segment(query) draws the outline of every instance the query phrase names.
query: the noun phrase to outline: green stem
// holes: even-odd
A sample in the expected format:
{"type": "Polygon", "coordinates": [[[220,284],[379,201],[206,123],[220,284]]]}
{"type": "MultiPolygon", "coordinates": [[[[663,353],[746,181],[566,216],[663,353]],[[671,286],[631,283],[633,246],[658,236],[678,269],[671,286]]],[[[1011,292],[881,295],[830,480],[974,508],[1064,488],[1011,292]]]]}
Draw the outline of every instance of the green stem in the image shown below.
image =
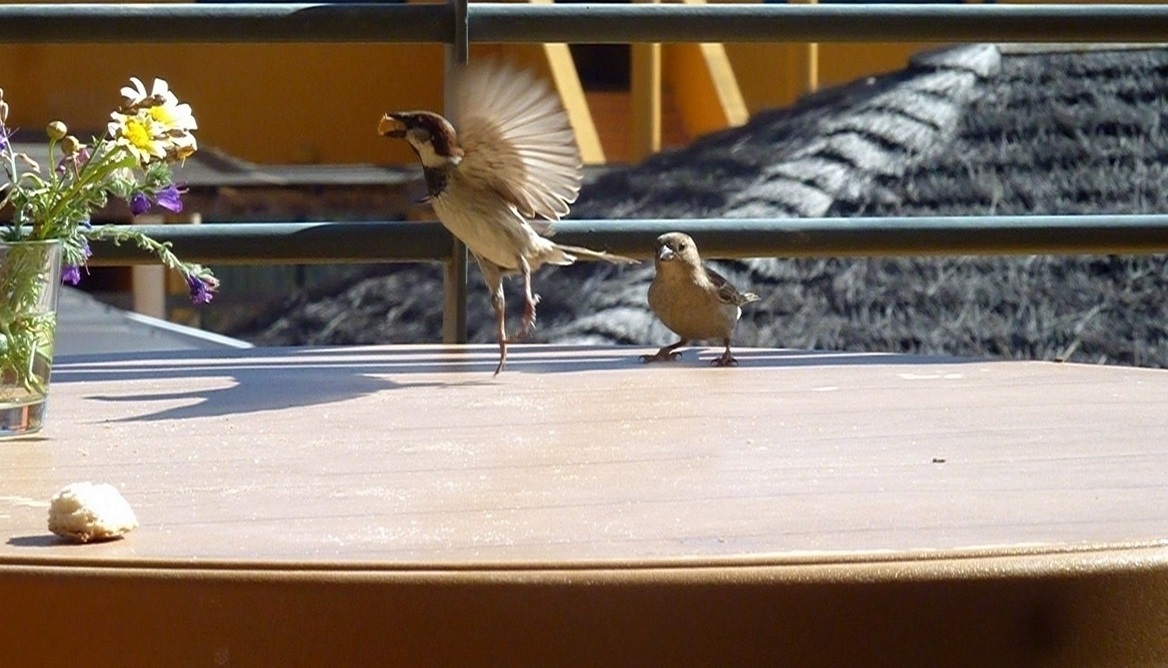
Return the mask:
{"type": "Polygon", "coordinates": [[[105,225],[84,232],[84,236],[91,241],[112,241],[116,246],[128,241],[135,243],[138,247],[155,255],[163,265],[186,276],[192,274],[204,277],[212,274],[209,270],[198,265],[184,262],[172,251],[170,242],[158,242],[132,226],[120,225],[105,225]]]}
{"type": "MultiPolygon", "coordinates": [[[[64,191],[58,190],[49,209],[38,216],[43,221],[55,221],[60,219],[64,207],[77,200],[76,194],[81,192],[96,180],[103,179],[108,174],[110,167],[118,167],[125,159],[115,145],[114,149],[103,150],[107,143],[103,139],[94,147],[90,163],[80,172],[81,176],[71,182],[70,187],[64,191]]],[[[49,229],[49,224],[42,227],[42,233],[38,238],[51,238],[60,236],[58,231],[49,229]]]]}
{"type": "Polygon", "coordinates": [[[57,289],[54,282],[60,279],[52,271],[51,253],[58,252],[58,248],[51,244],[28,244],[18,243],[8,245],[2,250],[6,253],[0,266],[0,380],[0,401],[20,400],[24,396],[44,395],[47,386],[55,329],[55,314],[44,298],[44,291],[57,289]]]}

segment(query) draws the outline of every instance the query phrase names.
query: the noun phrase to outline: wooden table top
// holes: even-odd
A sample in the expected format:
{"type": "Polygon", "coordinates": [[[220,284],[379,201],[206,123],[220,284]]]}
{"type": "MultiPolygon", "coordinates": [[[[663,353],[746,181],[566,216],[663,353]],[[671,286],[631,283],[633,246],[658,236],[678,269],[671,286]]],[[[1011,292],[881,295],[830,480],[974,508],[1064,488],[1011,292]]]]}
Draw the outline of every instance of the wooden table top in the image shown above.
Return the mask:
{"type": "Polygon", "coordinates": [[[514,346],[507,371],[493,379],[495,347],[426,345],[168,352],[59,358],[54,371],[47,428],[35,437],[0,442],[0,564],[297,567],[355,569],[583,568],[797,563],[1148,546],[1168,541],[1168,372],[1157,370],[1064,364],[761,349],[738,349],[739,368],[711,368],[712,349],[689,351],[679,364],[641,365],[641,347],[514,346]],[[142,525],[122,541],[84,546],[61,545],[46,529],[47,499],[64,484],[84,480],[114,483],[133,506],[142,525]]]}

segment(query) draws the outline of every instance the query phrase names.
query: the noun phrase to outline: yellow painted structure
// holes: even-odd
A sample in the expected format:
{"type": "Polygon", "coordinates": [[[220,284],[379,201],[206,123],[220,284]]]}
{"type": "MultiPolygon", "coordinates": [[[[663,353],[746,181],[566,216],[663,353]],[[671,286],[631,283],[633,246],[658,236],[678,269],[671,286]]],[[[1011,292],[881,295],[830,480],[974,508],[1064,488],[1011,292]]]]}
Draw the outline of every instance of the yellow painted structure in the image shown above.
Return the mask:
{"type": "MultiPolygon", "coordinates": [[[[413,159],[403,143],[378,141],[374,129],[382,113],[395,108],[442,108],[442,46],[434,44],[177,44],[36,44],[0,45],[0,84],[11,107],[10,125],[37,129],[53,118],[63,120],[76,131],[102,131],[109,111],[119,102],[118,90],[132,76],[166,78],[180,98],[193,104],[199,124],[199,141],[237,157],[261,163],[407,163],[413,159]]],[[[788,104],[815,89],[901,68],[913,53],[939,45],[927,43],[882,43],[838,44],[777,43],[771,44],[688,44],[640,45],[633,47],[631,112],[622,127],[596,126],[567,45],[475,45],[471,56],[500,55],[537,69],[560,89],[587,163],[605,162],[603,135],[632,132],[629,154],[614,159],[637,159],[660,148],[664,104],[671,105],[686,138],[745,122],[750,113],[788,104]]]]}
{"type": "Polygon", "coordinates": [[[90,45],[0,45],[0,84],[11,107],[10,125],[37,129],[53,118],[64,120],[73,130],[103,130],[110,111],[120,102],[119,89],[134,75],[147,81],[156,76],[167,79],[178,96],[193,106],[199,125],[198,138],[201,145],[217,147],[244,159],[272,163],[405,161],[412,157],[401,143],[379,141],[374,128],[383,112],[393,108],[441,108],[442,50],[440,45],[395,45],[209,44],[127,45],[94,44],[90,45]]]}

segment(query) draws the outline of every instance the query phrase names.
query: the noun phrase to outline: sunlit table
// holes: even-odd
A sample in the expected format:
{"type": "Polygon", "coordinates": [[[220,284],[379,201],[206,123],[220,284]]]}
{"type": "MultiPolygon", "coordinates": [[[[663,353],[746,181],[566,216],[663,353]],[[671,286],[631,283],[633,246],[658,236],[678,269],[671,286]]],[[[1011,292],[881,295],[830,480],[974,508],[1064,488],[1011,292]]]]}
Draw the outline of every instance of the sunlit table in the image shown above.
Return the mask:
{"type": "Polygon", "coordinates": [[[494,346],[385,346],[150,353],[61,358],[54,372],[48,428],[38,437],[0,443],[0,664],[113,666],[912,665],[1146,665],[1168,663],[1168,377],[1165,371],[1061,364],[753,349],[737,350],[740,368],[711,368],[712,349],[673,364],[641,365],[637,348],[515,346],[506,372],[494,379],[494,346]],[[83,479],[114,483],[134,506],[142,526],[118,542],[80,546],[62,544],[45,530],[47,500],[60,486],[83,479]]]}

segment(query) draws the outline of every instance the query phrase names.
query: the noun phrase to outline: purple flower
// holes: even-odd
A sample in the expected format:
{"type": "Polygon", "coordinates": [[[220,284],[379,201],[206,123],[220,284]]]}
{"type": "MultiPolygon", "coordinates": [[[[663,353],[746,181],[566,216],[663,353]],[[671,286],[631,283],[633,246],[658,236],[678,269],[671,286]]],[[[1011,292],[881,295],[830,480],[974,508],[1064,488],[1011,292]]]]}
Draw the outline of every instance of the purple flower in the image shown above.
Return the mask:
{"type": "Polygon", "coordinates": [[[193,274],[188,274],[186,277],[192,302],[197,305],[210,303],[218,284],[213,278],[207,279],[202,278],[193,274]]]}
{"type": "Polygon", "coordinates": [[[181,198],[181,191],[176,185],[171,184],[157,193],[156,197],[156,201],[158,205],[172,212],[177,213],[182,211],[183,205],[181,198]]]}
{"type": "Polygon", "coordinates": [[[2,125],[0,125],[0,150],[5,150],[8,145],[8,132],[6,128],[2,125]]]}
{"type": "Polygon", "coordinates": [[[140,191],[133,193],[129,202],[130,208],[133,215],[140,215],[146,213],[155,204],[174,213],[182,212],[183,206],[181,198],[182,191],[176,184],[170,184],[152,196],[140,191]]]}
{"type": "Polygon", "coordinates": [[[62,283],[67,283],[73,285],[78,285],[81,279],[80,268],[76,266],[67,265],[62,267],[61,274],[61,279],[62,283]]]}
{"type": "Polygon", "coordinates": [[[77,167],[85,164],[89,159],[90,153],[88,148],[82,148],[74,154],[63,156],[57,164],[56,170],[57,174],[63,176],[72,168],[76,169],[77,167]]]}
{"type": "MultiPolygon", "coordinates": [[[[63,264],[61,271],[61,282],[73,285],[78,285],[81,279],[81,266],[67,264],[63,264]]],[[[88,239],[82,237],[78,249],[81,256],[81,265],[92,256],[92,251],[88,239]]],[[[84,222],[88,225],[88,219],[84,222]]]]}
{"type": "Polygon", "coordinates": [[[152,206],[149,198],[145,193],[138,191],[133,193],[129,201],[130,210],[133,215],[141,215],[147,212],[152,206]]]}

